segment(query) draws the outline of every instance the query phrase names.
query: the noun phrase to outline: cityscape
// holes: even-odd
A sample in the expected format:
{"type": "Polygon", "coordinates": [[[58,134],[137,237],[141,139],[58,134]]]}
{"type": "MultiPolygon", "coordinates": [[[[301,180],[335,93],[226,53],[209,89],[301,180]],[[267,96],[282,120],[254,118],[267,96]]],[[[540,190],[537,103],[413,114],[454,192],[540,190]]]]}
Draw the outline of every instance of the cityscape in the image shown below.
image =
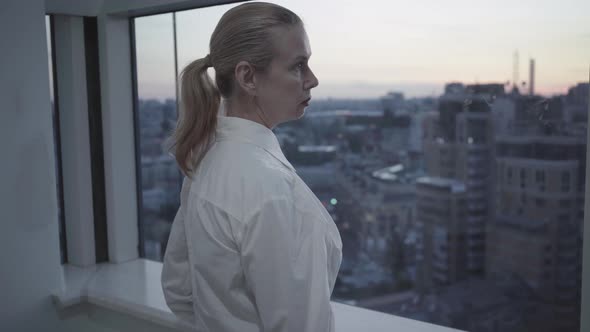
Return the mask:
{"type": "MultiPolygon", "coordinates": [[[[571,86],[567,94],[545,97],[535,94],[532,80],[528,87],[502,83],[468,84],[449,82],[439,97],[407,98],[401,92],[391,92],[379,98],[312,100],[303,119],[280,125],[274,130],[286,157],[328,210],[339,229],[343,243],[343,260],[332,297],[335,301],[469,331],[579,331],[581,263],[589,84],[581,83],[571,86]]],[[[171,224],[178,207],[181,177],[174,159],[165,148],[165,142],[176,122],[176,100],[140,99],[138,105],[140,131],[143,247],[145,258],[162,261],[171,224]]]]}

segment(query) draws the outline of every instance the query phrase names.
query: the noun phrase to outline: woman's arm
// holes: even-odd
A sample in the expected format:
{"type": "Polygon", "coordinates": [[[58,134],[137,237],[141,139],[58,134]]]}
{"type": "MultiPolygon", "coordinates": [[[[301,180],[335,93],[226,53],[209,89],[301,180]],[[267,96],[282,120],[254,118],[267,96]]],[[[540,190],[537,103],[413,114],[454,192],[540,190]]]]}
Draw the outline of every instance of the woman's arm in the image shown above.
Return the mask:
{"type": "Polygon", "coordinates": [[[330,290],[327,271],[327,254],[323,238],[324,234],[313,220],[303,220],[296,210],[291,199],[274,199],[267,202],[247,221],[240,245],[243,267],[247,282],[253,293],[263,331],[278,331],[317,332],[334,331],[334,321],[330,301],[330,290]]]}
{"type": "Polygon", "coordinates": [[[163,268],[161,276],[161,282],[165,300],[168,306],[173,313],[182,320],[195,324],[195,319],[193,309],[191,275],[186,236],[184,223],[186,200],[188,194],[189,180],[185,178],[183,182],[181,193],[181,205],[173,221],[163,261],[163,268]]]}

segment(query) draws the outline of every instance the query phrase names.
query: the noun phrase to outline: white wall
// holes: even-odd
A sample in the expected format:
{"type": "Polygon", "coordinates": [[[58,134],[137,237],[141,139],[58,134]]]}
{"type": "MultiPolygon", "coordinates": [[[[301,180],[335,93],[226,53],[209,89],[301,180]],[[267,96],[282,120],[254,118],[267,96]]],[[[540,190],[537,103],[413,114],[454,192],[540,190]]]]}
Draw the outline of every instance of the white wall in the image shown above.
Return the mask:
{"type": "Polygon", "coordinates": [[[49,100],[49,83],[44,12],[44,2],[40,0],[22,1],[3,1],[0,10],[0,118],[0,142],[2,158],[0,173],[2,179],[0,189],[0,254],[2,266],[0,276],[1,293],[0,300],[0,330],[9,331],[20,331],[26,326],[28,330],[56,330],[60,325],[49,297],[50,290],[60,286],[60,251],[57,212],[56,180],[55,176],[51,112],[49,100]],[[14,328],[17,323],[21,328],[14,328]]]}
{"type": "Polygon", "coordinates": [[[106,309],[90,308],[76,308],[63,312],[57,312],[51,300],[52,290],[60,288],[63,282],[60,258],[59,227],[57,215],[56,181],[54,165],[53,126],[51,116],[45,21],[45,4],[43,0],[3,0],[0,6],[0,245],[0,331],[167,331],[161,328],[106,309]]]}

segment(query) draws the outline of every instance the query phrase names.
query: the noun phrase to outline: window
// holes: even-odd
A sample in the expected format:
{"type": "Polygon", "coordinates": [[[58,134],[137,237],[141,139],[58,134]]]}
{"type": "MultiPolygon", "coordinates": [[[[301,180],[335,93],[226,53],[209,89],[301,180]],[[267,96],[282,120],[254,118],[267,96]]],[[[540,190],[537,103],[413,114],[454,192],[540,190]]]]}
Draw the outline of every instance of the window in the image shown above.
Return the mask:
{"type": "Polygon", "coordinates": [[[566,171],[564,171],[561,173],[561,177],[562,185],[569,185],[570,179],[570,172],[566,171]]]}
{"type": "Polygon", "coordinates": [[[134,36],[136,60],[137,86],[136,132],[138,137],[140,159],[140,214],[140,256],[155,260],[162,260],[171,225],[179,204],[179,196],[182,180],[181,174],[176,167],[175,159],[167,152],[165,142],[175,124],[176,116],[176,39],[174,35],[173,14],[167,13],[158,15],[136,18],[134,22],[134,36]]]}
{"type": "MultiPolygon", "coordinates": [[[[578,240],[558,237],[552,224],[559,221],[564,209],[542,209],[542,216],[535,207],[568,207],[575,198],[568,190],[558,195],[538,197],[554,183],[552,161],[585,161],[586,143],[583,114],[578,107],[588,100],[588,87],[575,83],[588,75],[584,70],[558,84],[523,82],[517,77],[506,84],[505,60],[489,60],[492,51],[495,59],[511,58],[513,51],[501,45],[512,36],[488,27],[510,28],[525,40],[545,34],[525,34],[522,25],[545,32],[546,26],[529,18],[538,8],[514,9],[521,19],[516,22],[498,20],[504,15],[491,5],[488,12],[466,6],[461,14],[432,2],[440,11],[435,15],[419,6],[410,4],[401,11],[391,10],[383,3],[368,3],[346,6],[334,1],[284,1],[276,1],[303,16],[313,52],[309,65],[321,81],[302,119],[278,126],[275,130],[286,156],[319,199],[330,209],[346,248],[340,273],[332,298],[336,301],[371,303],[370,298],[408,291],[408,300],[401,303],[366,304],[366,308],[473,331],[489,328],[468,310],[482,300],[479,291],[494,289],[494,294],[509,294],[524,283],[532,286],[530,299],[512,295],[508,300],[516,313],[513,330],[525,330],[530,322],[556,330],[576,331],[580,310],[576,301],[556,303],[548,294],[556,294],[555,285],[546,281],[564,268],[553,255],[567,255],[559,248],[563,240],[579,245],[578,240]],[[474,118],[473,134],[457,132],[464,111],[474,118]],[[573,314],[566,317],[538,314],[543,309],[551,310],[565,305],[573,314]],[[444,265],[446,286],[436,284],[443,254],[455,263],[444,265]],[[331,152],[313,152],[300,146],[329,146],[331,152]],[[436,230],[449,234],[444,244],[436,245],[436,230]],[[434,83],[404,84],[401,77],[407,74],[413,79],[434,83]],[[415,185],[422,176],[433,179],[426,188],[415,185]],[[479,78],[498,83],[480,84],[472,82],[474,72],[479,78]],[[562,94],[555,86],[569,86],[567,96],[562,94]],[[471,27],[459,33],[454,24],[471,27]],[[489,202],[498,202],[498,216],[489,202]],[[476,144],[457,144],[472,138],[476,144]],[[571,111],[581,113],[575,117],[565,116],[571,111]],[[475,290],[469,280],[478,280],[475,290]],[[342,26],[343,21],[360,23],[342,26]],[[471,57],[462,57],[467,48],[471,57]],[[359,80],[373,83],[356,84],[359,80]]],[[[161,261],[170,226],[177,208],[181,176],[162,144],[176,121],[176,75],[188,62],[207,55],[209,38],[220,16],[234,4],[135,18],[134,25],[137,83],[138,169],[141,173],[141,230],[143,257],[161,261]]],[[[491,318],[503,316],[507,298],[490,296],[483,305],[491,318]]],[[[569,187],[573,175],[585,170],[570,170],[558,176],[557,189],[569,187]]],[[[564,51],[588,59],[590,50],[574,48],[564,51]]],[[[545,58],[548,51],[525,49],[522,53],[545,58]]],[[[579,292],[581,284],[577,281],[558,292],[579,292]]],[[[581,261],[573,260],[565,267],[580,271],[581,261]]],[[[566,32],[551,31],[553,37],[567,36],[566,32]]],[[[557,68],[550,77],[564,77],[557,68]]],[[[542,11],[540,21],[551,20],[542,11]]],[[[583,216],[569,212],[578,222],[583,216]]],[[[559,61],[544,68],[559,67],[559,61]]],[[[515,68],[521,67],[515,55],[515,68]]]]}
{"type": "Polygon", "coordinates": [[[535,172],[536,178],[536,182],[540,184],[545,182],[545,174],[543,170],[538,170],[535,172]]]}
{"type": "Polygon", "coordinates": [[[561,174],[561,184],[562,192],[568,192],[570,189],[570,172],[568,171],[563,171],[561,174]]]}
{"type": "Polygon", "coordinates": [[[545,172],[542,170],[538,170],[535,172],[536,178],[536,183],[538,184],[540,192],[541,191],[545,191],[545,172]]]}
{"type": "Polygon", "coordinates": [[[63,264],[67,263],[67,247],[65,229],[65,221],[64,208],[63,191],[62,172],[61,161],[59,112],[57,105],[56,94],[56,89],[57,85],[54,76],[55,68],[52,20],[51,16],[47,15],[45,17],[46,36],[48,53],[48,64],[50,83],[50,94],[51,108],[53,123],[53,132],[56,177],[56,187],[58,202],[58,211],[59,229],[60,245],[61,263],[63,264]]]}

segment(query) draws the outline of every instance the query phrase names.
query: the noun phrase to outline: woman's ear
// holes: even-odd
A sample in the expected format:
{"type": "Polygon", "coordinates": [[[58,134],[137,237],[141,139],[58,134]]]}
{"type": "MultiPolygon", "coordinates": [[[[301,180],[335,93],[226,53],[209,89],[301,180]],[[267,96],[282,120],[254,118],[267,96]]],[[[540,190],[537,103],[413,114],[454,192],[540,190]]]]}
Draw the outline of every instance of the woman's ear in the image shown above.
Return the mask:
{"type": "Polygon", "coordinates": [[[245,91],[248,95],[255,96],[256,92],[255,75],[254,76],[255,71],[254,67],[249,63],[245,61],[240,61],[236,66],[234,71],[235,79],[237,83],[243,91],[245,91]]]}

